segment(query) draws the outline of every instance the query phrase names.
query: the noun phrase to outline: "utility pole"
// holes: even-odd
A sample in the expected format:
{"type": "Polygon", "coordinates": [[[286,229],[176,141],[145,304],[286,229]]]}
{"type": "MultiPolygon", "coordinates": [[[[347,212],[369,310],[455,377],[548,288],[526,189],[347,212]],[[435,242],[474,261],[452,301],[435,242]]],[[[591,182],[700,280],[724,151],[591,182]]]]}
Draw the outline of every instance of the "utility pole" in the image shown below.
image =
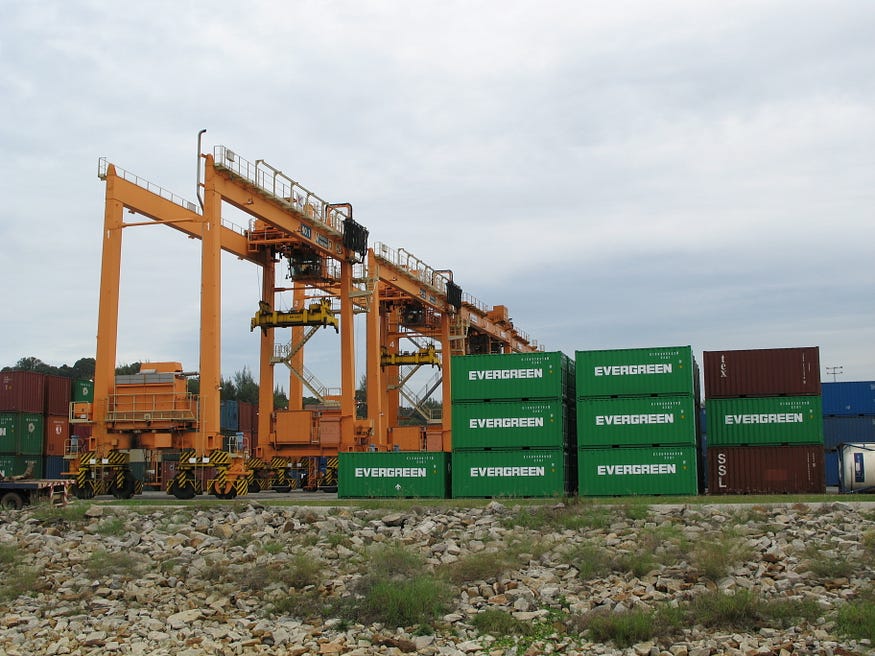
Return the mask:
{"type": "Polygon", "coordinates": [[[843,373],[843,366],[827,366],[826,369],[827,375],[833,375],[833,382],[836,382],[836,376],[843,373]]]}

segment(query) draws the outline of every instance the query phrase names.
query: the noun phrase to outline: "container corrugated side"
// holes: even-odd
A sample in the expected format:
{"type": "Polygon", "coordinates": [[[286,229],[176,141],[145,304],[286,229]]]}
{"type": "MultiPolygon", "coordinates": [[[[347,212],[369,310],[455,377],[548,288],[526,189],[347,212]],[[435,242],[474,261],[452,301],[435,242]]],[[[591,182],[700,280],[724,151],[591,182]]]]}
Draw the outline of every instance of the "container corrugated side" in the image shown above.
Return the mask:
{"type": "Polygon", "coordinates": [[[824,463],[825,452],[821,445],[789,445],[785,446],[727,446],[721,447],[709,446],[708,452],[709,484],[709,494],[782,494],[821,493],[825,491],[824,463]]]}
{"type": "Polygon", "coordinates": [[[698,459],[697,449],[693,446],[649,447],[636,446],[616,448],[581,448],[578,452],[579,496],[677,495],[695,495],[699,492],[698,459]]]}
{"type": "Polygon", "coordinates": [[[453,498],[530,497],[548,498],[565,496],[573,491],[574,462],[573,453],[558,449],[510,449],[506,450],[484,450],[452,451],[452,462],[451,489],[453,498]]]}
{"type": "Polygon", "coordinates": [[[870,416],[825,416],[823,420],[824,428],[824,444],[826,448],[835,449],[841,444],[853,442],[864,443],[875,442],[875,415],[870,416]]]}
{"type": "Polygon", "coordinates": [[[65,447],[70,437],[70,424],[67,416],[46,416],[44,422],[44,428],[45,432],[44,441],[44,454],[48,456],[63,456],[65,453],[65,447]]]}
{"type": "Polygon", "coordinates": [[[19,412],[40,413],[44,412],[45,396],[44,374],[28,371],[13,371],[11,372],[0,372],[0,412],[19,412]]]}
{"type": "Polygon", "coordinates": [[[698,440],[697,431],[697,405],[692,396],[661,396],[657,397],[588,398],[577,400],[577,438],[580,447],[645,445],[650,446],[675,444],[696,445],[698,440]]]}
{"type": "Polygon", "coordinates": [[[703,352],[705,399],[749,396],[821,395],[819,347],[794,348],[707,351],[703,352]]]}
{"type": "Polygon", "coordinates": [[[449,478],[449,454],[442,452],[343,452],[339,454],[338,473],[338,498],[447,498],[449,478]]]}
{"type": "Polygon", "coordinates": [[[627,349],[579,351],[575,352],[576,393],[578,398],[588,397],[690,394],[695,396],[698,388],[698,378],[697,369],[690,345],[627,349]]]}
{"type": "Polygon", "coordinates": [[[561,399],[540,401],[498,401],[478,403],[455,403],[452,407],[452,437],[453,449],[519,448],[565,448],[572,436],[572,430],[565,404],[561,399]]]}
{"type": "Polygon", "coordinates": [[[821,396],[796,396],[791,397],[771,397],[712,399],[706,400],[707,433],[709,446],[805,444],[824,444],[821,396]]]}
{"type": "Polygon", "coordinates": [[[44,449],[44,415],[35,413],[18,413],[2,412],[0,416],[0,451],[8,454],[41,455],[44,449]]]}
{"type": "Polygon", "coordinates": [[[220,403],[220,427],[222,431],[237,431],[239,428],[239,403],[235,400],[222,400],[220,403]]]}
{"type": "Polygon", "coordinates": [[[451,360],[451,398],[454,403],[462,401],[552,399],[569,398],[573,396],[573,365],[570,359],[561,352],[537,352],[530,353],[454,356],[451,360]]]}
{"type": "Polygon", "coordinates": [[[72,402],[93,402],[94,398],[94,385],[93,381],[84,379],[77,379],[72,382],[71,387],[71,398],[72,402]]]}
{"type": "Polygon", "coordinates": [[[56,416],[69,414],[69,405],[71,401],[71,379],[67,377],[52,375],[45,375],[45,406],[44,411],[46,415],[54,415],[56,416]]]}
{"type": "Polygon", "coordinates": [[[826,486],[837,487],[840,485],[839,472],[839,468],[840,464],[839,455],[837,450],[825,450],[825,458],[824,462],[825,474],[825,482],[826,486]]]}
{"type": "Polygon", "coordinates": [[[858,381],[854,382],[822,382],[823,412],[825,416],[833,415],[840,416],[875,415],[875,381],[858,381]]]}
{"type": "Polygon", "coordinates": [[[7,476],[12,476],[21,475],[25,473],[30,462],[34,462],[33,471],[31,478],[45,478],[44,463],[44,458],[40,455],[24,455],[0,454],[0,472],[7,476]]]}

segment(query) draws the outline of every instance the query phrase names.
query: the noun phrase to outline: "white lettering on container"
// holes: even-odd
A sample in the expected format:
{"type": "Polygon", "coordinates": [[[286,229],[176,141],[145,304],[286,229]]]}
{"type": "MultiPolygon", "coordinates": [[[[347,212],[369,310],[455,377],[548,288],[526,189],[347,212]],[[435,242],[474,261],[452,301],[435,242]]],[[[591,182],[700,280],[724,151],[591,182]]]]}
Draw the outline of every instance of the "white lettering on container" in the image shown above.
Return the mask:
{"type": "Polygon", "coordinates": [[[639,465],[601,465],[597,466],[597,475],[602,476],[644,475],[649,475],[654,474],[658,475],[667,474],[676,474],[676,464],[641,464],[639,465]]]}
{"type": "Polygon", "coordinates": [[[545,475],[545,467],[539,466],[513,466],[509,467],[470,467],[470,477],[536,477],[545,475]]]}
{"type": "Polygon", "coordinates": [[[594,376],[619,376],[630,375],[653,374],[668,374],[672,373],[672,364],[636,364],[630,365],[594,366],[594,376]]]}
{"type": "Polygon", "coordinates": [[[545,426],[543,417],[509,417],[505,418],[469,419],[469,428],[473,429],[488,428],[537,428],[545,426]]]}
{"type": "Polygon", "coordinates": [[[612,425],[630,425],[653,424],[674,424],[674,414],[669,414],[653,413],[651,414],[617,415],[597,415],[595,418],[595,424],[599,426],[612,425]]]}
{"type": "Polygon", "coordinates": [[[415,467],[375,468],[360,467],[354,469],[354,475],[358,478],[393,478],[397,477],[404,478],[419,478],[427,476],[427,469],[415,467]]]}
{"type": "Polygon", "coordinates": [[[804,422],[803,413],[761,413],[757,414],[727,415],[724,417],[725,425],[748,424],[802,423],[804,422]]]}
{"type": "Polygon", "coordinates": [[[473,370],[468,372],[468,379],[473,381],[480,380],[493,380],[520,379],[543,378],[543,368],[524,368],[522,369],[490,370],[473,370]]]}

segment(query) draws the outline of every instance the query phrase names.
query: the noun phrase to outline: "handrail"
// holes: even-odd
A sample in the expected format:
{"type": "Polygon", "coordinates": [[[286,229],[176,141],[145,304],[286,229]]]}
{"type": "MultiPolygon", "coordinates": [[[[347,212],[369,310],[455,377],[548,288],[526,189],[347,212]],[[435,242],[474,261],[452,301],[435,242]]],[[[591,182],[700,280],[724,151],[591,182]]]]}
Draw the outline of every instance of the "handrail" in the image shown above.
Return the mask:
{"type": "Polygon", "coordinates": [[[262,192],[277,202],[306,216],[337,236],[343,235],[343,221],[350,217],[339,207],[328,208],[329,203],[281,171],[261,159],[253,163],[240,156],[234,151],[222,145],[214,146],[214,166],[228,171],[252,184],[262,192]]]}
{"type": "MultiPolygon", "coordinates": [[[[115,166],[117,176],[137,186],[198,215],[202,215],[201,209],[194,203],[133,173],[119,167],[115,166]]],[[[102,180],[106,180],[108,167],[110,163],[106,157],[100,157],[98,163],[98,177],[102,180]]],[[[221,222],[223,226],[238,234],[245,236],[246,232],[244,228],[222,217],[221,222]]]]}

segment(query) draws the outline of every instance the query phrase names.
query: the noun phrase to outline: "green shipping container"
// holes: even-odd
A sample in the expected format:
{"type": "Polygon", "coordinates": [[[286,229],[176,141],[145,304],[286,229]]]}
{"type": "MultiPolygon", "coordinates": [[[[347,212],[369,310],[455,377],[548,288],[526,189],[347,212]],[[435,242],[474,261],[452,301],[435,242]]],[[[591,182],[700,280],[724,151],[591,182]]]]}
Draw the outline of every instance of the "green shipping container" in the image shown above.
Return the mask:
{"type": "Polygon", "coordinates": [[[31,478],[44,478],[44,460],[43,456],[31,455],[22,455],[0,454],[0,471],[5,476],[14,476],[24,474],[30,461],[34,462],[33,472],[31,478]]]}
{"type": "Polygon", "coordinates": [[[676,495],[696,495],[699,489],[696,446],[675,446],[669,447],[586,448],[578,451],[579,496],[676,495]]]}
{"type": "Polygon", "coordinates": [[[87,380],[73,380],[71,387],[71,398],[72,402],[93,402],[94,398],[94,385],[93,381],[87,380]]]}
{"type": "Polygon", "coordinates": [[[523,447],[540,448],[566,448],[573,434],[564,402],[560,399],[540,401],[498,401],[478,403],[455,403],[452,407],[452,449],[517,448],[523,447]]]}
{"type": "Polygon", "coordinates": [[[577,398],[594,397],[657,395],[687,395],[698,396],[698,375],[697,368],[690,346],[633,349],[577,351],[575,357],[577,398]]]}
{"type": "Polygon", "coordinates": [[[577,439],[580,447],[602,446],[663,445],[697,445],[697,420],[696,403],[692,396],[586,398],[577,401],[577,439]]]}
{"type": "Polygon", "coordinates": [[[561,449],[510,449],[500,450],[452,451],[452,498],[510,497],[561,497],[573,493],[572,486],[575,480],[572,452],[567,452],[561,449]]]}
{"type": "Polygon", "coordinates": [[[44,450],[44,443],[45,439],[44,426],[45,421],[43,415],[32,413],[13,413],[0,413],[0,452],[18,455],[41,455],[44,450]]]}
{"type": "Polygon", "coordinates": [[[710,399],[706,401],[706,415],[708,442],[709,446],[757,445],[807,444],[824,444],[824,428],[821,396],[789,396],[778,397],[710,399]]]}
{"type": "Polygon", "coordinates": [[[453,402],[466,401],[497,400],[561,399],[574,397],[573,387],[574,383],[573,361],[561,352],[536,352],[531,353],[455,356],[451,359],[451,397],[453,402]]]}
{"type": "Polygon", "coordinates": [[[449,454],[444,452],[343,452],[339,454],[338,487],[338,498],[447,498],[449,477],[449,454]]]}

